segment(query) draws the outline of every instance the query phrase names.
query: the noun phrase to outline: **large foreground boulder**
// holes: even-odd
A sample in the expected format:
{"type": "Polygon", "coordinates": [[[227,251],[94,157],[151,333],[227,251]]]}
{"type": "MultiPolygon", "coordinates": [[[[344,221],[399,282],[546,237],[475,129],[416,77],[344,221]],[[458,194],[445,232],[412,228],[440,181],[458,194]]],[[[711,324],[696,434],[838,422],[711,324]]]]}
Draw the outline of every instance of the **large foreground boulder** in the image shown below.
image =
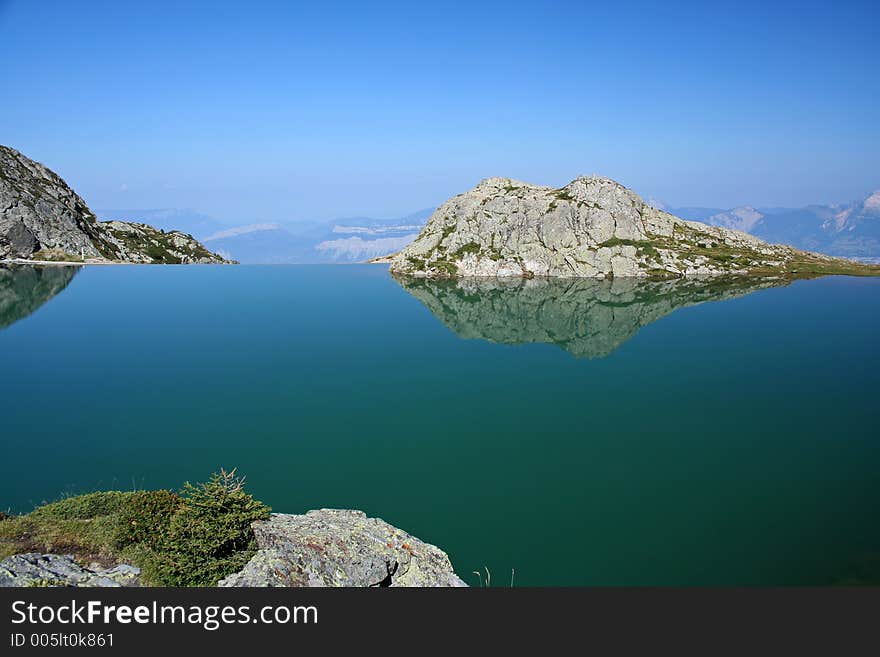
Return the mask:
{"type": "Polygon", "coordinates": [[[368,518],[362,511],[322,509],[299,515],[273,514],[269,520],[256,522],[253,526],[259,550],[243,570],[220,581],[218,586],[231,587],[459,587],[467,585],[454,573],[449,557],[440,549],[424,542],[378,518],[368,518]]]}

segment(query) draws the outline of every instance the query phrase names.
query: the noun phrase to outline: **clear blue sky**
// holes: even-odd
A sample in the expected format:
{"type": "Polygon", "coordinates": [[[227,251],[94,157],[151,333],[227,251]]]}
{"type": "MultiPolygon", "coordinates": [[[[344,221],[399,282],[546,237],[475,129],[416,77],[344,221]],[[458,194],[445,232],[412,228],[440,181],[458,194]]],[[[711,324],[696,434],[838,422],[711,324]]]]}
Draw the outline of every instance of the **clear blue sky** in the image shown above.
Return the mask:
{"type": "Polygon", "coordinates": [[[672,205],[797,205],[845,201],[880,187],[880,2],[528,2],[399,3],[365,2],[101,2],[0,0],[0,141],[56,169],[96,208],[190,207],[229,221],[322,219],[357,214],[389,217],[436,204],[494,174],[560,186],[580,173],[601,173],[672,205]]]}

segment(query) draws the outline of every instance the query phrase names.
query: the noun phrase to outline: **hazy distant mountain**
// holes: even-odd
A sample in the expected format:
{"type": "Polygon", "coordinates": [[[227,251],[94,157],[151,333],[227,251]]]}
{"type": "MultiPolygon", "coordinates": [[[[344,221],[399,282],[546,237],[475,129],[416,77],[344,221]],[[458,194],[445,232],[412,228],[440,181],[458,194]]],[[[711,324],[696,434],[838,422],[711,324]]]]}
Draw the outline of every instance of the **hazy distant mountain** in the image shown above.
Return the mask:
{"type": "Polygon", "coordinates": [[[317,253],[333,262],[358,262],[398,251],[415,239],[434,209],[426,209],[395,220],[385,221],[366,218],[358,218],[342,219],[334,222],[331,230],[332,236],[317,243],[314,247],[317,253]]]}
{"type": "Polygon", "coordinates": [[[665,210],[671,214],[690,221],[701,221],[705,222],[709,217],[725,212],[723,208],[699,207],[681,207],[679,208],[665,208],[665,210]]]}
{"type": "Polygon", "coordinates": [[[256,224],[223,229],[202,239],[210,248],[242,263],[261,264],[277,264],[354,263],[398,251],[414,239],[433,210],[426,209],[398,219],[385,220],[363,217],[341,219],[326,223],[301,226],[284,226],[277,224],[256,224]]]}
{"type": "Polygon", "coordinates": [[[722,209],[696,207],[668,208],[660,201],[651,201],[654,207],[662,207],[672,214],[690,220],[701,221],[709,224],[748,232],[769,242],[789,244],[798,248],[826,253],[831,255],[873,260],[880,259],[880,190],[859,201],[841,205],[813,205],[801,208],[758,208],[746,206],[726,210],[722,209]]]}
{"type": "Polygon", "coordinates": [[[876,192],[863,200],[840,206],[817,206],[766,213],[754,226],[751,232],[769,241],[783,241],[799,247],[847,257],[873,258],[880,257],[880,192],[876,192]]]}
{"type": "Polygon", "coordinates": [[[743,207],[735,208],[725,212],[716,213],[702,220],[706,223],[727,228],[749,232],[763,219],[765,215],[749,205],[743,207]]]}
{"type": "Polygon", "coordinates": [[[256,224],[228,229],[207,237],[204,241],[212,249],[229,257],[235,252],[234,258],[243,264],[291,264],[305,262],[310,262],[307,241],[294,234],[286,228],[277,224],[256,224]]]}
{"type": "MultiPolygon", "coordinates": [[[[413,241],[432,213],[429,208],[401,218],[382,220],[366,217],[350,217],[329,222],[293,225],[262,223],[231,225],[190,210],[163,209],[159,210],[105,210],[98,213],[101,218],[141,221],[169,230],[173,228],[189,233],[223,256],[245,263],[271,264],[316,263],[353,263],[396,252],[413,241]]],[[[789,244],[798,248],[859,259],[880,259],[880,191],[861,201],[843,205],[794,208],[744,206],[730,209],[711,207],[669,207],[661,201],[652,198],[648,205],[685,219],[750,233],[769,242],[789,244]]]]}

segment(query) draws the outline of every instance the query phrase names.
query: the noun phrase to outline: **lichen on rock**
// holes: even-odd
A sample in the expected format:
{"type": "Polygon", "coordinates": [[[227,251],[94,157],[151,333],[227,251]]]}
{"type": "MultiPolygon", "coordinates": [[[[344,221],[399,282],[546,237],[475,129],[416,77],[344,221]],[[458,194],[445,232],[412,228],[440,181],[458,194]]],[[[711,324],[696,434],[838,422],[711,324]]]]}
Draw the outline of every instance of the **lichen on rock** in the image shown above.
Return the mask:
{"type": "Polygon", "coordinates": [[[0,562],[0,587],[118,587],[139,585],[140,569],[127,564],[120,564],[107,569],[96,566],[89,568],[79,565],[71,555],[27,553],[8,557],[0,562]]]}
{"type": "Polygon", "coordinates": [[[269,520],[254,522],[253,527],[259,550],[243,570],[220,581],[218,586],[229,587],[259,586],[261,587],[459,587],[467,585],[454,573],[449,557],[440,549],[424,542],[378,518],[369,518],[363,512],[354,510],[320,509],[301,515],[273,514],[269,520]]]}

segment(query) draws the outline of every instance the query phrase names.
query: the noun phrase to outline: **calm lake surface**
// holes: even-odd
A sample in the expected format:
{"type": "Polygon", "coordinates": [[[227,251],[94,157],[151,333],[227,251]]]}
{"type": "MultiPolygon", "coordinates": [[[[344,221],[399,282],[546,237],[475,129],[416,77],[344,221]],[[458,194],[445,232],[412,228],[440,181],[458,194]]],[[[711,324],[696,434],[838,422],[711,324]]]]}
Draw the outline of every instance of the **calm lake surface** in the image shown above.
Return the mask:
{"type": "Polygon", "coordinates": [[[0,399],[3,457],[0,461],[0,505],[19,512],[67,493],[113,488],[177,488],[186,480],[201,480],[220,467],[238,467],[255,495],[283,513],[327,507],[360,508],[445,549],[466,581],[479,583],[471,572],[489,567],[495,584],[508,584],[514,567],[516,585],[801,585],[877,579],[880,560],[880,346],[880,280],[834,277],[782,286],[767,281],[744,284],[595,282],[433,283],[394,280],[382,266],[113,267],[0,269],[0,399]]]}

